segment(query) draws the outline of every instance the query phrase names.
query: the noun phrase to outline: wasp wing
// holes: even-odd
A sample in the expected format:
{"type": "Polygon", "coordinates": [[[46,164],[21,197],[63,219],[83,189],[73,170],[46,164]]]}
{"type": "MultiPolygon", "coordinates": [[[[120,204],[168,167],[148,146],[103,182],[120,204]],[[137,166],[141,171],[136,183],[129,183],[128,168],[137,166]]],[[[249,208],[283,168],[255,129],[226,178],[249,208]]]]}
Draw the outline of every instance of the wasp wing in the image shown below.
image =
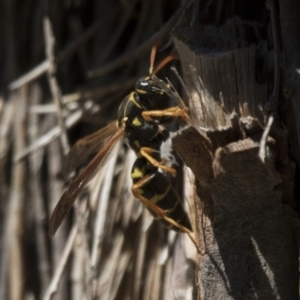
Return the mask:
{"type": "Polygon", "coordinates": [[[114,135],[94,158],[80,174],[75,178],[64,192],[58,203],[55,208],[51,216],[49,226],[49,235],[53,236],[60,225],[62,221],[69,211],[73,204],[76,198],[80,192],[84,187],[95,175],[98,169],[107,161],[106,159],[113,147],[123,134],[124,129],[119,129],[114,135]]]}
{"type": "Polygon", "coordinates": [[[102,128],[94,133],[87,136],[83,138],[76,142],[76,143],[71,149],[67,155],[63,165],[63,172],[66,177],[74,170],[83,163],[84,163],[87,158],[92,154],[98,152],[107,140],[112,136],[118,131],[118,127],[116,126],[116,122],[113,122],[102,128]]]}

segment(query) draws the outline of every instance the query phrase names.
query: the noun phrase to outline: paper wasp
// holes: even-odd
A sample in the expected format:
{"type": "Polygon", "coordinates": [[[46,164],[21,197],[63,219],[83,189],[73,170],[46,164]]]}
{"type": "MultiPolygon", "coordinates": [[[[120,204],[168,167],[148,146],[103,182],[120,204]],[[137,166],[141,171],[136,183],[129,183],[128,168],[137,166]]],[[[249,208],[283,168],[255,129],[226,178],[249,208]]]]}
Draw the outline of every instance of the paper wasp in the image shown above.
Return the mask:
{"type": "Polygon", "coordinates": [[[184,120],[188,120],[187,109],[179,106],[169,107],[162,110],[155,110],[152,100],[161,100],[167,103],[168,95],[153,81],[158,78],[151,71],[149,76],[143,77],[136,82],[135,90],[123,99],[119,107],[117,119],[117,123],[112,123],[93,134],[77,142],[68,155],[67,160],[71,166],[75,163],[80,164],[90,154],[97,151],[103,140],[109,140],[102,149],[79,175],[73,180],[60,199],[54,210],[50,219],[49,234],[53,236],[83,187],[92,179],[96,172],[104,163],[112,148],[121,137],[125,137],[130,148],[135,151],[137,158],[132,168],[131,176],[133,181],[132,194],[145,205],[155,218],[159,220],[168,228],[187,233],[198,249],[195,241],[190,234],[192,229],[187,215],[177,194],[167,179],[159,170],[159,168],[175,176],[176,170],[166,165],[166,161],[162,160],[160,154],[160,146],[168,137],[168,132],[162,125],[180,117],[184,120]]]}

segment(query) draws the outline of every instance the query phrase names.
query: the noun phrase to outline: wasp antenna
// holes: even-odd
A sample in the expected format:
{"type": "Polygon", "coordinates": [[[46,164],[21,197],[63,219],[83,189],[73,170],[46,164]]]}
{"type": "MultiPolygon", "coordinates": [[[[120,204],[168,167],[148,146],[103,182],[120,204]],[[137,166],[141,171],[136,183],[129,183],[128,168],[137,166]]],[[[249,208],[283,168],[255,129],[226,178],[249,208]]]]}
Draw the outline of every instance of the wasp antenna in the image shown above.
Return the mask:
{"type": "Polygon", "coordinates": [[[154,45],[151,50],[150,61],[149,73],[151,76],[154,68],[154,64],[155,58],[157,51],[157,45],[154,45]]]}
{"type": "MultiPolygon", "coordinates": [[[[163,60],[159,63],[159,64],[154,70],[152,73],[149,74],[154,75],[167,64],[171,61],[176,59],[180,59],[179,58],[177,54],[172,54],[168,56],[163,60]]],[[[153,68],[152,69],[153,71],[153,68]]]]}

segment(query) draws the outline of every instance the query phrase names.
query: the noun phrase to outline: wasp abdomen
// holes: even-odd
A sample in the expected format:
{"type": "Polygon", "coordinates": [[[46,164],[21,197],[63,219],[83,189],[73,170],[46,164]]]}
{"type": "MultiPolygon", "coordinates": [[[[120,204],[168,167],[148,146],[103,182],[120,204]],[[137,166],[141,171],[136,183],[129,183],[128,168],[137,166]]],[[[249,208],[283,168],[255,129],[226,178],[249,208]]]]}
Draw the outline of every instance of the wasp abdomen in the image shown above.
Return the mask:
{"type": "MultiPolygon", "coordinates": [[[[181,200],[179,196],[170,183],[166,177],[156,169],[151,168],[148,163],[144,158],[138,158],[133,166],[131,176],[135,185],[143,180],[143,178],[150,178],[147,180],[135,190],[137,194],[147,199],[152,203],[164,211],[164,215],[169,218],[173,220],[177,223],[191,231],[192,231],[191,225],[188,217],[183,207],[181,200]]],[[[168,222],[163,218],[155,213],[155,211],[149,209],[150,213],[167,228],[179,231],[180,229],[169,222],[168,222]]]]}

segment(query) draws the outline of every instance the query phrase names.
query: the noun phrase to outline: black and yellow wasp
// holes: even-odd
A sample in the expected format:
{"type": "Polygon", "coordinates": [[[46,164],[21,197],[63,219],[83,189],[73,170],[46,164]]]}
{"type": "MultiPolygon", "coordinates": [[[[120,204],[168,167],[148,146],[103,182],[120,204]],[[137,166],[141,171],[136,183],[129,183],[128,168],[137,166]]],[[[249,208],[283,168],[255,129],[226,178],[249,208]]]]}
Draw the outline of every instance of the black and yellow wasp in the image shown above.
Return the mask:
{"type": "Polygon", "coordinates": [[[153,75],[141,78],[136,83],[134,91],[124,98],[119,107],[117,121],[110,124],[97,132],[78,141],[67,156],[67,162],[71,165],[81,163],[90,154],[95,152],[104,139],[109,139],[105,145],[85,168],[71,183],[63,194],[55,208],[50,219],[49,234],[53,236],[70,209],[76,198],[85,185],[91,180],[97,171],[103,164],[112,148],[121,137],[125,138],[128,145],[136,153],[137,158],[132,168],[131,175],[133,181],[132,192],[148,209],[155,218],[160,221],[168,228],[187,233],[195,245],[197,245],[189,233],[192,231],[189,219],[182,205],[180,198],[167,179],[159,170],[159,168],[175,176],[176,170],[166,165],[166,161],[162,160],[160,154],[160,148],[162,144],[168,137],[168,132],[162,125],[172,121],[179,117],[184,120],[188,119],[187,111],[185,107],[176,106],[156,111],[153,105],[153,100],[159,100],[167,102],[168,97],[164,90],[157,85],[157,81],[165,83],[153,75]]]}

